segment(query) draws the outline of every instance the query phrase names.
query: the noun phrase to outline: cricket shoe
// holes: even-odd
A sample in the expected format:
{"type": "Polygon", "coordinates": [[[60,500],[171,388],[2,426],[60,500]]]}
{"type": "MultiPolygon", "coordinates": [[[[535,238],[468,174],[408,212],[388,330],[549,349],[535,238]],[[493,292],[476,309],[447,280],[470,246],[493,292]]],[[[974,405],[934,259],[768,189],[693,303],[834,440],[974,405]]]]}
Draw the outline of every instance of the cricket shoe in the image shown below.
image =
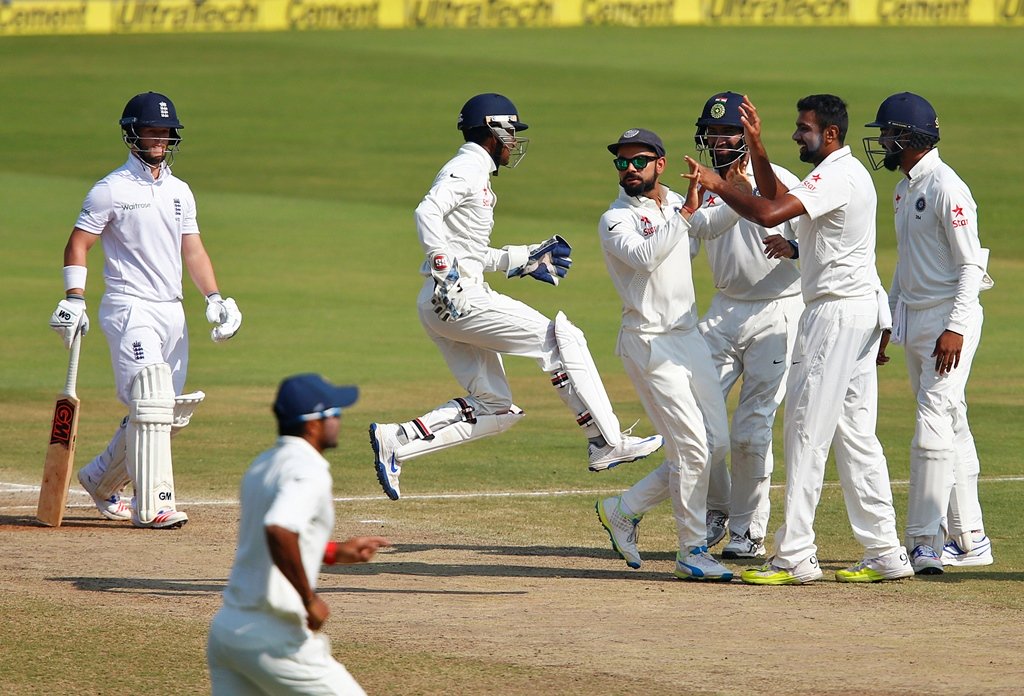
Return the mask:
{"type": "Polygon", "coordinates": [[[900,547],[897,551],[878,557],[866,559],[849,568],[836,571],[836,580],[840,582],[865,583],[907,578],[914,576],[915,572],[913,567],[904,548],[900,547]]]}
{"type": "Polygon", "coordinates": [[[794,568],[784,568],[775,564],[774,557],[761,567],[743,571],[741,575],[741,581],[748,584],[765,585],[788,585],[807,584],[820,579],[823,575],[816,557],[812,555],[802,561],[794,568]]]}
{"type": "Polygon", "coordinates": [[[636,569],[641,567],[642,560],[637,547],[638,537],[638,526],[642,518],[642,515],[627,515],[622,509],[621,497],[615,496],[596,501],[595,507],[599,520],[609,535],[613,549],[626,563],[631,568],[636,569]]]}
{"type": "Polygon", "coordinates": [[[395,424],[384,424],[372,423],[369,428],[370,442],[374,452],[377,477],[384,492],[392,500],[398,500],[400,496],[399,478],[401,471],[401,465],[396,461],[395,450],[401,445],[397,438],[402,426],[395,424]]]}
{"type": "Polygon", "coordinates": [[[931,546],[925,544],[921,544],[916,546],[910,554],[911,565],[916,575],[938,575],[943,573],[943,565],[939,556],[931,546]]]}
{"type": "Polygon", "coordinates": [[[646,457],[660,449],[664,442],[662,436],[657,434],[646,438],[635,437],[627,434],[623,434],[618,444],[599,447],[591,443],[588,450],[589,462],[589,470],[595,472],[602,471],[626,463],[638,460],[646,457]]]}
{"type": "Polygon", "coordinates": [[[742,535],[738,535],[734,533],[730,533],[730,541],[724,548],[721,554],[723,558],[730,559],[741,559],[762,558],[766,556],[766,549],[763,543],[763,539],[750,539],[749,530],[742,535]]]}
{"type": "Polygon", "coordinates": [[[98,496],[96,492],[99,481],[94,481],[87,471],[87,468],[83,468],[78,473],[77,477],[80,484],[92,499],[97,509],[103,517],[116,521],[129,521],[132,516],[130,503],[127,499],[116,493],[105,499],[98,496]]]}
{"type": "Polygon", "coordinates": [[[728,514],[718,510],[708,510],[706,514],[706,525],[707,529],[706,542],[706,547],[711,548],[718,544],[725,536],[727,530],[728,520],[728,514]]]}
{"type": "Polygon", "coordinates": [[[972,538],[972,543],[969,551],[965,551],[957,540],[951,539],[944,545],[940,561],[945,565],[957,567],[966,566],[981,566],[990,565],[994,562],[990,539],[981,532],[980,538],[972,538]]]}
{"type": "Polygon", "coordinates": [[[705,545],[693,549],[685,556],[677,552],[677,560],[674,575],[678,578],[686,580],[713,581],[729,582],[734,577],[732,572],[712,557],[705,545]]]}
{"type": "Polygon", "coordinates": [[[186,513],[170,508],[164,508],[160,509],[151,522],[143,522],[138,516],[136,511],[133,506],[131,517],[131,521],[134,526],[140,528],[163,529],[177,529],[182,527],[189,521],[186,513]]]}

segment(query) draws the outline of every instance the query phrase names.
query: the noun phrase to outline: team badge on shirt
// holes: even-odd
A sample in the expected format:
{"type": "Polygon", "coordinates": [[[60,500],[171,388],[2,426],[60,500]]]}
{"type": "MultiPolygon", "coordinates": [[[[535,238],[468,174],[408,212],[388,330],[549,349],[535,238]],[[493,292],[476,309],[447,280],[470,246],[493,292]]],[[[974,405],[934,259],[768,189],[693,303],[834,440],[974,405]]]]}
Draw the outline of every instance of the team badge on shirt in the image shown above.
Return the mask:
{"type": "Polygon", "coordinates": [[[919,212],[923,212],[926,208],[926,201],[924,196],[920,196],[915,203],[915,209],[919,212]]]}

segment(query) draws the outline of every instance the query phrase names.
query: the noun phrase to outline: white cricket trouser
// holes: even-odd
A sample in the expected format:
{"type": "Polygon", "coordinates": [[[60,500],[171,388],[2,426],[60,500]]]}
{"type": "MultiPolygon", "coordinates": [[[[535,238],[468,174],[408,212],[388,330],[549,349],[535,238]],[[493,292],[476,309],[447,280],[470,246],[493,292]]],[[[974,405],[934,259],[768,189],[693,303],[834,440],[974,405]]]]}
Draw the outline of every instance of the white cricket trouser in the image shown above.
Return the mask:
{"type": "Polygon", "coordinates": [[[949,508],[949,536],[983,528],[982,513],[977,490],[979,463],[974,441],[967,419],[966,386],[979,343],[983,320],[983,311],[979,303],[970,314],[958,366],[947,374],[936,373],[933,353],[936,341],[943,332],[953,304],[951,299],[930,308],[919,310],[907,309],[904,346],[911,387],[917,398],[917,408],[915,434],[911,443],[910,480],[906,526],[908,545],[917,537],[932,538],[929,544],[938,549],[944,543],[943,520],[949,508]]]}
{"type": "Polygon", "coordinates": [[[901,548],[896,531],[892,494],[885,457],[875,432],[877,415],[877,387],[876,360],[881,333],[878,327],[878,303],[875,295],[863,298],[822,298],[808,305],[802,315],[788,379],[784,429],[786,475],[784,522],[775,536],[775,565],[791,569],[817,552],[813,525],[824,479],[825,465],[831,445],[835,455],[836,465],[853,534],[865,548],[865,558],[879,557],[901,548]]]}
{"type": "Polygon", "coordinates": [[[188,335],[181,301],[155,302],[123,294],[107,293],[102,297],[99,314],[100,324],[109,344],[118,398],[127,405],[131,400],[131,383],[141,369],[151,364],[166,363],[171,367],[172,383],[176,395],[183,392],[188,367],[188,335]]]}
{"type": "Polygon", "coordinates": [[[332,657],[328,638],[324,634],[313,633],[300,625],[266,613],[223,606],[212,620],[207,647],[207,656],[213,696],[246,696],[251,694],[286,695],[365,696],[365,692],[345,668],[332,657]]]}
{"type": "Polygon", "coordinates": [[[785,396],[787,374],[803,303],[799,295],[768,300],[748,301],[734,299],[719,292],[713,297],[710,308],[698,326],[709,348],[720,378],[723,394],[726,398],[742,375],[742,381],[737,406],[732,417],[730,436],[731,473],[726,463],[725,450],[719,449],[720,456],[711,460],[707,508],[728,512],[730,532],[741,536],[748,531],[751,539],[763,539],[766,535],[770,509],[770,476],[774,467],[772,447],[775,415],[785,396]]]}
{"type": "MultiPolygon", "coordinates": [[[[659,334],[638,334],[622,331],[619,337],[618,352],[648,416],[665,441],[665,457],[662,464],[623,494],[622,500],[634,514],[643,514],[667,497],[671,497],[680,550],[683,554],[706,544],[706,506],[709,452],[708,429],[724,433],[727,429],[727,414],[719,380],[706,344],[697,330],[659,334]],[[705,420],[711,425],[706,429],[705,420]]],[[[723,450],[727,446],[724,440],[716,445],[723,450]]]]}

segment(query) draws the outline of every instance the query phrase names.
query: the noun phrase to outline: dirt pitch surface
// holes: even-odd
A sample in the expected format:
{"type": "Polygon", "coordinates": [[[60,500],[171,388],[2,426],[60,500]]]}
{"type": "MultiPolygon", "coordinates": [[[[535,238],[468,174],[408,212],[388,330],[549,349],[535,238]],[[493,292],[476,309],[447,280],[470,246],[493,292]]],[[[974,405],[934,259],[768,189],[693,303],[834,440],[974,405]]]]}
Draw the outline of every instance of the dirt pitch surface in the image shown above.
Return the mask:
{"type": "MultiPolygon", "coordinates": [[[[1024,679],[1022,630],[1004,611],[911,595],[903,583],[844,587],[828,579],[838,564],[822,560],[827,579],[805,587],[757,588],[735,583],[712,586],[672,579],[671,553],[652,554],[640,571],[630,571],[604,548],[505,545],[398,530],[388,532],[397,546],[369,565],[326,568],[319,588],[334,612],[326,627],[336,654],[371,694],[582,694],[786,693],[1020,693],[1024,679]]],[[[0,690],[3,694],[110,693],[110,673],[132,693],[202,693],[209,689],[204,667],[205,627],[218,606],[233,555],[238,509],[234,505],[189,507],[192,521],[182,530],[157,532],[105,521],[86,507],[72,508],[60,530],[34,526],[34,493],[0,493],[0,591],[4,619],[0,690]],[[136,653],[138,639],[155,649],[136,653]]],[[[340,520],[351,533],[380,533],[379,523],[340,520]]]]}

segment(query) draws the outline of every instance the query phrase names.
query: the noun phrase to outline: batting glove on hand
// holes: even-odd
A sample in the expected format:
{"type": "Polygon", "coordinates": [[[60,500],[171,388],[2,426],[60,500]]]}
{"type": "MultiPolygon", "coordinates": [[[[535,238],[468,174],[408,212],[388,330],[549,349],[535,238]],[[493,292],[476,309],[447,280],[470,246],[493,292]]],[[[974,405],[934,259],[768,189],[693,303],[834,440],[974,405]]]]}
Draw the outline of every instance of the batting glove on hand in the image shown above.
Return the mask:
{"type": "Polygon", "coordinates": [[[86,304],[84,298],[74,297],[64,299],[59,302],[49,321],[50,327],[62,337],[65,348],[69,349],[76,334],[80,331],[83,336],[87,333],[90,324],[86,311],[86,304]]]}
{"type": "Polygon", "coordinates": [[[536,279],[557,286],[561,278],[565,277],[572,264],[571,253],[571,247],[567,241],[558,234],[540,244],[532,247],[527,261],[524,265],[508,270],[508,277],[521,277],[530,276],[536,279]]]}
{"type": "Polygon", "coordinates": [[[453,259],[449,267],[447,259],[443,254],[439,254],[432,262],[432,266],[435,285],[431,302],[434,307],[434,312],[442,321],[453,322],[469,314],[472,309],[468,297],[464,291],[461,282],[457,259],[453,259]]]}
{"type": "Polygon", "coordinates": [[[207,297],[206,319],[211,323],[216,325],[211,331],[211,339],[215,342],[223,342],[233,337],[239,329],[242,321],[242,316],[234,299],[230,298],[223,299],[219,293],[213,293],[207,297]]]}

